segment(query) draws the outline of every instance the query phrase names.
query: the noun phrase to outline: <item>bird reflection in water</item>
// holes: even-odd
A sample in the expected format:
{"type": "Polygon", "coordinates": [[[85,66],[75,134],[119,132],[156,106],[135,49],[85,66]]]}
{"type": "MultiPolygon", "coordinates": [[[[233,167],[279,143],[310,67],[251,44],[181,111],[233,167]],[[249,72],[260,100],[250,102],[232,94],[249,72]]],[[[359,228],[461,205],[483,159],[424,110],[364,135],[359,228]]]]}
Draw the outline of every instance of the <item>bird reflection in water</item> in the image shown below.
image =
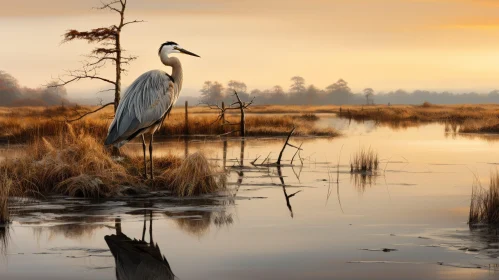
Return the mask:
{"type": "Polygon", "coordinates": [[[140,240],[130,238],[123,233],[121,229],[121,219],[117,218],[115,221],[116,234],[105,236],[105,240],[108,245],[115,260],[116,268],[116,276],[117,280],[126,280],[139,279],[143,280],[150,279],[174,279],[175,277],[166,258],[161,252],[157,244],[154,243],[152,229],[152,210],[149,214],[150,225],[149,226],[149,242],[145,242],[146,224],[146,213],[144,213],[144,223],[142,237],[140,240]]]}

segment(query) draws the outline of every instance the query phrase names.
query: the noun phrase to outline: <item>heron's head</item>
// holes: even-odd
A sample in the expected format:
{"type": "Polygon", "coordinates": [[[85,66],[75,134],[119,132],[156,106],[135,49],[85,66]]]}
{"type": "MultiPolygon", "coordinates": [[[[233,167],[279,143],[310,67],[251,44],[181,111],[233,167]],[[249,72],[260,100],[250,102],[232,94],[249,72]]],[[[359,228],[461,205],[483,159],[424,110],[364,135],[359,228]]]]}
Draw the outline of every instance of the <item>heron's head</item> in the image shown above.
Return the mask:
{"type": "Polygon", "coordinates": [[[197,57],[201,57],[200,56],[189,51],[181,47],[176,43],[171,41],[167,41],[160,46],[158,53],[161,57],[165,56],[166,57],[173,53],[181,53],[197,57]]]}

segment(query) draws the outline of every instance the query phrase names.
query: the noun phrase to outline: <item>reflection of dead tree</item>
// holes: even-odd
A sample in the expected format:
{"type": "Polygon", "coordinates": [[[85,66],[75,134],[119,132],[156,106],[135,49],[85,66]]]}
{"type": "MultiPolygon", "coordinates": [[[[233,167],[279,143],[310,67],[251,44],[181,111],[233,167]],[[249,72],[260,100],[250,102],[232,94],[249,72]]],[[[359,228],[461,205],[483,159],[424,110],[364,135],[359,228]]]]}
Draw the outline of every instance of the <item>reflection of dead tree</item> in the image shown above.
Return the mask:
{"type": "MultiPolygon", "coordinates": [[[[293,168],[293,164],[294,158],[298,155],[300,159],[301,165],[303,167],[303,160],[300,155],[301,147],[303,143],[298,146],[288,143],[291,137],[295,130],[295,128],[293,128],[288,135],[284,144],[279,154],[277,161],[273,163],[269,163],[270,153],[261,163],[257,164],[258,157],[250,163],[255,167],[276,167],[278,176],[280,180],[284,195],[286,200],[286,204],[290,212],[291,217],[294,217],[293,211],[291,206],[290,199],[300,192],[301,190],[288,195],[287,193],[286,186],[282,172],[282,157],[287,146],[293,147],[293,148],[297,149],[289,165],[293,168]]],[[[293,169],[293,170],[299,181],[299,177],[293,169]]]]}
{"type": "Polygon", "coordinates": [[[217,118],[213,123],[219,122],[220,121],[224,134],[230,134],[236,131],[231,131],[227,133],[225,131],[225,125],[239,125],[240,129],[239,129],[241,137],[245,137],[245,109],[247,109],[253,104],[254,98],[248,102],[243,102],[236,91],[234,91],[234,95],[237,100],[228,107],[225,107],[225,103],[223,101],[221,106],[214,104],[206,104],[210,109],[214,109],[219,111],[217,118]],[[240,122],[235,124],[231,123],[225,119],[227,110],[240,110],[240,122]]]}
{"type": "Polygon", "coordinates": [[[118,24],[105,27],[96,28],[89,31],[68,30],[64,35],[63,43],[75,40],[83,40],[89,43],[96,43],[100,44],[87,56],[88,60],[83,62],[82,68],[66,72],[67,78],[59,78],[59,83],[50,86],[53,87],[63,86],[83,79],[97,80],[111,85],[111,88],[102,91],[100,92],[110,91],[114,91],[114,108],[115,112],[120,101],[121,87],[121,74],[127,70],[124,67],[137,58],[136,56],[123,56],[124,51],[121,45],[121,32],[125,26],[136,23],[143,22],[139,20],[125,21],[125,12],[127,4],[127,0],[108,0],[95,9],[116,12],[119,16],[119,20],[118,24]],[[105,67],[108,63],[112,63],[115,67],[115,77],[111,79],[100,76],[99,70],[105,67]]]}
{"type": "Polygon", "coordinates": [[[281,182],[282,187],[284,195],[286,200],[286,204],[290,212],[291,217],[295,217],[294,216],[292,208],[290,201],[290,198],[294,197],[297,194],[303,190],[301,190],[297,191],[289,195],[287,194],[285,180],[284,182],[284,177],[282,173],[281,166],[279,165],[278,164],[277,169],[278,175],[281,182]]]}

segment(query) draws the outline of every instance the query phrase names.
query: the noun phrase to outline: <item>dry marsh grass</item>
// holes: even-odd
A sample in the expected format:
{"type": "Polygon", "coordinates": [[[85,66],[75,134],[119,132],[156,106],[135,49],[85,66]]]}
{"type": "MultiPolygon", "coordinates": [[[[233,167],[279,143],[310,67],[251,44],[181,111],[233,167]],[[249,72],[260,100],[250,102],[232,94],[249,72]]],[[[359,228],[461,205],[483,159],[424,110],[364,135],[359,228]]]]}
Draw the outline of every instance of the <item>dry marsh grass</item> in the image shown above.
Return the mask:
{"type": "Polygon", "coordinates": [[[487,189],[482,187],[480,182],[476,177],[473,184],[468,222],[470,227],[482,225],[497,226],[499,225],[499,174],[497,171],[491,174],[489,188],[487,189]]]}
{"type": "Polygon", "coordinates": [[[367,172],[373,172],[378,169],[379,161],[377,152],[370,148],[366,149],[361,147],[354,155],[351,159],[350,165],[351,167],[351,173],[355,173],[360,172],[364,173],[367,172]]]}
{"type": "MultiPolygon", "coordinates": [[[[79,108],[54,106],[45,108],[27,107],[15,108],[0,108],[0,140],[8,141],[14,143],[31,141],[37,137],[57,136],[65,130],[65,120],[73,119],[82,113],[95,109],[95,107],[85,106],[79,108]]],[[[297,127],[300,134],[308,136],[337,136],[337,132],[330,128],[322,129],[310,123],[318,118],[312,111],[305,111],[299,116],[270,114],[249,114],[246,118],[247,136],[277,136],[286,135],[292,127],[297,127]]],[[[193,135],[216,135],[226,132],[238,130],[239,115],[227,114],[227,120],[234,125],[226,125],[224,129],[217,120],[217,113],[204,107],[189,107],[189,133],[193,135]]],[[[83,129],[87,133],[99,139],[104,139],[113,117],[112,107],[104,109],[71,124],[77,132],[83,129]]],[[[158,136],[177,136],[185,134],[185,116],[182,108],[176,107],[157,133],[158,136]]],[[[264,110],[268,113],[275,112],[264,110]]]]}
{"type": "Polygon", "coordinates": [[[117,194],[121,184],[133,184],[137,179],[127,174],[126,168],[114,161],[107,150],[98,141],[83,130],[76,132],[72,126],[67,125],[65,130],[56,137],[48,138],[38,138],[26,147],[27,151],[22,157],[6,160],[0,164],[0,169],[2,180],[10,180],[17,194],[21,196],[43,196],[49,194],[58,194],[83,197],[107,197],[117,194]]]}
{"type": "MultiPolygon", "coordinates": [[[[143,158],[138,156],[132,157],[125,155],[120,161],[116,161],[107,149],[93,137],[82,130],[77,133],[71,125],[67,125],[66,130],[57,137],[49,138],[40,138],[27,146],[27,152],[19,158],[5,160],[0,165],[0,179],[2,183],[0,202],[5,202],[9,195],[9,189],[14,189],[17,196],[43,196],[55,194],[77,197],[102,198],[120,195],[129,188],[147,188],[139,178],[143,170],[143,158]]],[[[182,160],[175,156],[170,155],[158,158],[154,158],[157,177],[152,184],[158,188],[167,189],[180,196],[198,195],[218,191],[224,186],[225,175],[217,170],[202,153],[195,153],[182,160]]]]}
{"type": "Polygon", "coordinates": [[[499,118],[495,117],[496,118],[490,118],[482,120],[470,120],[466,121],[460,126],[459,131],[459,132],[466,133],[499,133],[499,118]]]}
{"type": "Polygon", "coordinates": [[[492,104],[478,105],[436,105],[425,102],[421,105],[394,105],[390,106],[382,105],[378,105],[366,107],[354,106],[344,106],[342,112],[342,117],[364,120],[376,120],[382,122],[411,121],[416,122],[462,122],[470,120],[485,120],[499,117],[499,105],[492,104]]]}
{"type": "Polygon", "coordinates": [[[197,195],[216,192],[225,189],[226,173],[217,166],[210,162],[204,154],[200,152],[196,152],[183,160],[179,166],[166,170],[157,180],[162,183],[161,185],[171,186],[170,190],[180,197],[197,195]]]}

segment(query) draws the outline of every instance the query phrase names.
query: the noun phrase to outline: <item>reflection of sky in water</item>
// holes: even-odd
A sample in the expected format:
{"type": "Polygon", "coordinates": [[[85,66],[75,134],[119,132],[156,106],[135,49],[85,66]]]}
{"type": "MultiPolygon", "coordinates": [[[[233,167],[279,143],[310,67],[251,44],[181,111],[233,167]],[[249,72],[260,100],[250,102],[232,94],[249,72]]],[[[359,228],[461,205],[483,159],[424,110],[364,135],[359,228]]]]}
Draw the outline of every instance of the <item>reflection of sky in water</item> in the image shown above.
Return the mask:
{"type": "MultiPolygon", "coordinates": [[[[484,250],[490,239],[475,237],[467,231],[466,222],[473,171],[486,183],[490,171],[496,167],[487,163],[499,161],[498,142],[458,136],[453,138],[445,134],[443,125],[434,124],[397,130],[367,122],[363,124],[330,118],[320,121],[344,131],[345,136],[332,139],[291,139],[296,144],[304,142],[302,156],[305,160],[304,167],[286,167],[282,169],[288,195],[300,190],[290,201],[294,215],[292,219],[275,168],[256,170],[249,163],[259,156],[261,162],[271,151],[271,158],[276,159],[284,139],[245,140],[243,177],[234,170],[229,181],[232,189],[237,187],[238,178],[242,180],[235,199],[229,203],[224,199],[210,197],[200,200],[179,200],[152,198],[146,206],[154,211],[154,238],[177,276],[182,279],[495,279],[499,274],[486,269],[462,268],[458,266],[498,264],[498,259],[490,259],[484,250]],[[349,159],[360,146],[369,146],[378,151],[384,176],[379,176],[369,184],[359,188],[349,174],[349,159]],[[336,165],[341,150],[339,188],[335,182],[329,183],[328,169],[333,173],[331,177],[336,181],[336,165]],[[462,244],[483,250],[475,253],[459,249],[462,244]],[[389,253],[358,250],[392,248],[398,250],[389,253]],[[341,199],[341,209],[338,199],[338,192],[341,199]]],[[[8,249],[9,255],[0,261],[0,279],[89,279],[115,279],[114,259],[109,252],[91,254],[87,249],[108,249],[103,236],[115,233],[114,216],[122,217],[122,230],[128,237],[141,239],[143,228],[141,209],[145,202],[124,200],[114,203],[80,205],[63,199],[65,209],[28,210],[36,212],[18,219],[13,225],[8,249]],[[61,221],[78,225],[60,225],[61,221]]],[[[196,140],[188,143],[188,153],[202,149],[221,164],[224,144],[221,140],[196,140]]],[[[241,142],[237,140],[227,141],[227,167],[240,165],[241,142]]],[[[184,140],[159,143],[155,150],[158,154],[173,153],[183,155],[185,151],[184,140]]],[[[141,145],[132,143],[125,148],[128,153],[141,153],[141,145]]],[[[289,160],[294,152],[290,148],[284,156],[289,160]]]]}

